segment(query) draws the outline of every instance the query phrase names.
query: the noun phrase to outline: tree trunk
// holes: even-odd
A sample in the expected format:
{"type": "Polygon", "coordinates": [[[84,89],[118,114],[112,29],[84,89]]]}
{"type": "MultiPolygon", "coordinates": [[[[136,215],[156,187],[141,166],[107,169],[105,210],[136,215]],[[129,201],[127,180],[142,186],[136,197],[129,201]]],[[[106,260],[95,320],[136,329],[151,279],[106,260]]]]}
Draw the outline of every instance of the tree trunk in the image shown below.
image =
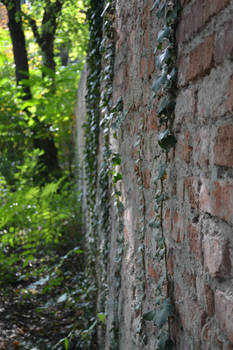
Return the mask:
{"type": "Polygon", "coordinates": [[[24,97],[22,98],[26,100],[31,98],[30,88],[22,83],[22,80],[29,79],[29,72],[28,59],[27,55],[25,38],[23,29],[22,24],[21,16],[19,15],[20,11],[20,1],[16,0],[12,0],[11,2],[5,2],[7,7],[8,17],[8,25],[12,42],[16,73],[16,79],[17,85],[23,85],[24,97]]]}
{"type": "MultiPolygon", "coordinates": [[[[16,72],[16,79],[17,85],[22,85],[24,93],[23,99],[27,100],[31,99],[30,87],[23,84],[23,80],[29,78],[29,68],[28,61],[25,38],[22,23],[20,1],[18,0],[2,0],[2,3],[6,6],[8,14],[8,25],[10,32],[12,42],[16,72]]],[[[38,179],[41,183],[43,177],[45,181],[53,175],[56,177],[60,177],[61,170],[58,161],[57,150],[52,135],[51,137],[47,136],[48,131],[44,124],[37,120],[37,125],[34,131],[33,144],[34,148],[38,148],[44,151],[44,154],[40,157],[39,164],[41,168],[40,174],[38,179]],[[41,130],[45,130],[46,137],[36,135],[41,134],[41,130]]],[[[55,72],[55,64],[53,52],[53,45],[55,32],[50,34],[44,35],[44,53],[45,65],[53,71],[55,72]]]]}

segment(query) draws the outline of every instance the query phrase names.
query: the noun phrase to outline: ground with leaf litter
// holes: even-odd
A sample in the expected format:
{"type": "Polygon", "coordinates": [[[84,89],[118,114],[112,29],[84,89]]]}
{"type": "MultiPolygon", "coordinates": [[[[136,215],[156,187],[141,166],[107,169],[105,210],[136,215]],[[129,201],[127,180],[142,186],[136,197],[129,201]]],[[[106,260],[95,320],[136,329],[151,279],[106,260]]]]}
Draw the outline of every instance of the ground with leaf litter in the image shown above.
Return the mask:
{"type": "Polygon", "coordinates": [[[37,259],[21,271],[18,271],[18,275],[14,282],[1,284],[0,289],[0,350],[13,350],[17,349],[34,350],[48,350],[97,349],[95,342],[95,328],[97,322],[93,316],[93,287],[82,271],[83,254],[77,247],[62,257],[57,256],[37,259]]]}

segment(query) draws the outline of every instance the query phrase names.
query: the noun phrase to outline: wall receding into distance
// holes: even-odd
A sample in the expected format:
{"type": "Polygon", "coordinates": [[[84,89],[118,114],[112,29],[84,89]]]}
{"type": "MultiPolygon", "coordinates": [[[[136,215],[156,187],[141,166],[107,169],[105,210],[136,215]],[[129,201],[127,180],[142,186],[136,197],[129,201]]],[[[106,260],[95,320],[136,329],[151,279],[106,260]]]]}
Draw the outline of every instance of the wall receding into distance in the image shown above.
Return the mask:
{"type": "MultiPolygon", "coordinates": [[[[116,119],[121,112],[123,117],[117,128],[108,124],[108,143],[110,151],[121,159],[113,169],[123,177],[115,182],[110,173],[106,191],[109,195],[108,215],[110,228],[106,239],[99,225],[96,241],[96,258],[100,295],[98,300],[99,312],[106,312],[104,330],[99,331],[101,349],[138,350],[155,350],[161,330],[151,321],[143,319],[142,315],[159,307],[158,297],[169,298],[173,307],[173,315],[163,327],[169,334],[176,350],[233,350],[233,0],[182,0],[175,38],[177,78],[176,102],[172,130],[178,143],[165,156],[158,144],[158,125],[157,110],[161,97],[160,93],[153,95],[152,84],[158,73],[154,52],[158,33],[164,25],[164,20],[157,18],[153,0],[117,0],[112,3],[112,36],[108,36],[104,45],[111,45],[114,53],[112,60],[111,96],[107,112],[100,108],[102,115],[110,114],[114,106],[121,104],[121,110],[113,113],[116,119]],[[158,191],[164,193],[163,204],[159,211],[162,216],[163,233],[165,238],[165,250],[159,249],[158,229],[154,227],[153,221],[156,216],[155,200],[158,191]],[[154,179],[158,174],[159,167],[166,160],[168,165],[162,183],[155,184],[154,179]],[[120,214],[113,195],[116,191],[120,191],[120,200],[123,205],[120,214]],[[108,252],[103,264],[102,256],[106,245],[108,252]],[[100,280],[103,273],[104,291],[100,280]]],[[[96,204],[100,199],[101,163],[104,157],[105,133],[100,122],[97,164],[97,183],[96,204]]],[[[84,135],[80,126],[85,118],[84,108],[77,109],[79,157],[82,167],[84,135]]],[[[102,50],[102,71],[107,67],[106,51],[102,50]]],[[[102,78],[101,85],[102,98],[108,86],[102,78]]]]}

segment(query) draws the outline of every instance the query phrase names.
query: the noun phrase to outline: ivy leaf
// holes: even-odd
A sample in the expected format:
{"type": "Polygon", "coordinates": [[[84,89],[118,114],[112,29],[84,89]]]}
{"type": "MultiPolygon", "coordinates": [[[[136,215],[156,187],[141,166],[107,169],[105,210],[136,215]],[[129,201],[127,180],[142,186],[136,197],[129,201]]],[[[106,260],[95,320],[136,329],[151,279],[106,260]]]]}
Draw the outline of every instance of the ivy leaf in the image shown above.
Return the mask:
{"type": "Polygon", "coordinates": [[[97,315],[100,321],[103,323],[105,322],[105,314],[103,313],[98,313],[97,315]]]}
{"type": "Polygon", "coordinates": [[[170,316],[172,316],[173,312],[173,309],[170,298],[166,298],[161,306],[158,310],[156,310],[153,320],[156,325],[160,328],[162,328],[167,321],[170,316]]]}
{"type": "Polygon", "coordinates": [[[178,17],[178,13],[176,8],[172,10],[169,10],[167,13],[166,19],[168,24],[170,24],[175,23],[178,17]]]}
{"type": "Polygon", "coordinates": [[[167,128],[164,132],[160,133],[158,138],[158,142],[161,148],[162,148],[168,151],[170,149],[175,146],[176,142],[177,142],[175,136],[171,134],[169,134],[169,130],[167,128]]]}
{"type": "Polygon", "coordinates": [[[163,29],[159,31],[157,39],[157,43],[161,44],[164,40],[169,38],[171,33],[171,28],[168,26],[164,26],[164,28],[163,29]]]}
{"type": "Polygon", "coordinates": [[[119,154],[114,154],[113,158],[112,159],[112,165],[115,166],[122,164],[121,163],[121,159],[119,154]]]}
{"type": "Polygon", "coordinates": [[[172,350],[173,348],[173,343],[171,339],[170,340],[168,332],[161,332],[159,336],[158,337],[158,342],[157,344],[158,350],[172,350]]]}
{"type": "Polygon", "coordinates": [[[158,18],[160,18],[164,17],[165,13],[166,5],[166,1],[163,1],[159,9],[156,14],[158,18]]]}
{"type": "Polygon", "coordinates": [[[176,68],[174,67],[170,73],[168,75],[168,80],[173,81],[176,79],[176,68]]]}
{"type": "Polygon", "coordinates": [[[169,47],[165,49],[164,52],[156,57],[156,64],[157,68],[161,68],[161,67],[164,63],[169,64],[171,60],[172,56],[172,52],[171,47],[170,49],[169,47]]]}
{"type": "Polygon", "coordinates": [[[149,321],[150,321],[154,320],[155,314],[156,316],[156,311],[154,310],[152,310],[143,314],[143,319],[149,321]]]}
{"type": "Polygon", "coordinates": [[[157,175],[154,179],[154,184],[156,185],[158,181],[159,180],[166,176],[166,169],[167,165],[165,164],[161,164],[158,170],[158,174],[157,175]]]}
{"type": "Polygon", "coordinates": [[[113,177],[113,183],[117,183],[118,181],[122,179],[122,175],[120,173],[116,173],[113,177]]]}
{"type": "Polygon", "coordinates": [[[164,97],[161,102],[157,111],[158,115],[160,116],[162,114],[166,114],[164,115],[170,116],[174,110],[175,105],[175,101],[174,100],[170,100],[166,97],[164,97]]]}
{"type": "Polygon", "coordinates": [[[160,2],[160,0],[156,0],[153,5],[151,9],[151,11],[158,7],[160,2]]]}
{"type": "Polygon", "coordinates": [[[152,88],[154,92],[157,92],[160,88],[161,86],[165,84],[167,80],[167,75],[165,74],[160,75],[158,78],[157,77],[154,81],[152,85],[152,88]]]}

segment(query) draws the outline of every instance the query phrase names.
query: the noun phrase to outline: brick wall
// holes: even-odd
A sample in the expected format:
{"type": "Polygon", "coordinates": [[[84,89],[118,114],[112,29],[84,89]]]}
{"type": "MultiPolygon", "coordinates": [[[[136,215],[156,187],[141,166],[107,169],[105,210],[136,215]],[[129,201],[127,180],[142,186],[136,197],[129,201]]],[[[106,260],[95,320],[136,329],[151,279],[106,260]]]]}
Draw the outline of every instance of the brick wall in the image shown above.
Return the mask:
{"type": "Polygon", "coordinates": [[[170,199],[168,205],[174,225],[175,214],[183,228],[182,240],[176,241],[168,232],[167,238],[172,255],[173,265],[174,297],[178,319],[174,324],[174,335],[178,349],[231,349],[233,341],[232,335],[233,325],[233,240],[232,236],[233,210],[233,183],[232,179],[233,153],[232,85],[233,29],[232,21],[233,1],[184,1],[183,8],[177,32],[178,58],[178,92],[174,127],[178,141],[170,170],[170,177],[175,179],[170,188],[170,199]]]}
{"type": "MultiPolygon", "coordinates": [[[[177,350],[233,350],[233,121],[232,117],[233,107],[233,0],[182,0],[182,11],[176,34],[177,46],[178,90],[175,112],[174,129],[177,140],[176,148],[169,154],[170,162],[166,184],[168,196],[163,212],[164,228],[168,250],[166,263],[170,279],[172,299],[175,306],[175,315],[171,327],[172,336],[177,350]]],[[[121,270],[121,283],[120,296],[117,300],[117,314],[120,326],[118,332],[120,350],[142,349],[154,350],[158,332],[151,322],[145,322],[139,327],[141,317],[144,312],[155,308],[155,295],[156,287],[164,273],[165,262],[156,258],[157,240],[149,223],[155,216],[154,206],[156,190],[153,180],[158,170],[157,122],[156,113],[158,98],[152,98],[152,82],[157,73],[154,62],[154,51],[157,34],[163,23],[157,19],[155,11],[151,11],[154,0],[117,0],[115,15],[115,54],[113,92],[113,104],[122,97],[124,108],[128,112],[119,134],[118,140],[111,140],[115,151],[119,152],[122,160],[121,169],[122,173],[121,188],[124,207],[124,252],[121,270]],[[143,251],[140,250],[140,234],[143,222],[143,251]],[[139,164],[137,160],[138,151],[142,159],[139,164]],[[136,144],[140,137],[140,150],[136,144]]],[[[117,226],[115,222],[115,210],[112,204],[111,214],[112,220],[111,245],[109,265],[109,294],[107,302],[108,315],[107,320],[106,345],[101,344],[101,349],[110,350],[110,334],[114,317],[116,289],[114,277],[117,242],[117,226]]],[[[163,291],[166,295],[166,284],[163,291]]]]}

